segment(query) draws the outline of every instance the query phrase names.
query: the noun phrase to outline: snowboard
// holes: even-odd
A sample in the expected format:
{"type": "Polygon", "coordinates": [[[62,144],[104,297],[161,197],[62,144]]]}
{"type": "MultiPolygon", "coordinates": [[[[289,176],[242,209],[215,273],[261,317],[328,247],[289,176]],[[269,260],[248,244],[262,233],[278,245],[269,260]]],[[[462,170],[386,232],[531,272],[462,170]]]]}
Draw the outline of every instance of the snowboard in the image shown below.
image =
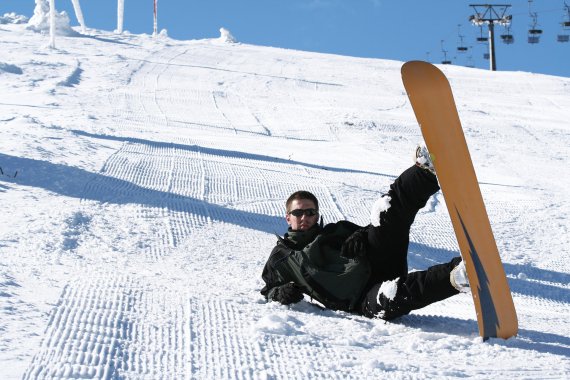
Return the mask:
{"type": "Polygon", "coordinates": [[[467,145],[449,82],[443,73],[434,65],[420,61],[411,61],[404,64],[401,70],[403,82],[426,144],[431,155],[438,179],[451,219],[462,257],[465,263],[475,307],[480,335],[485,340],[491,337],[509,338],[516,335],[518,330],[517,316],[509,287],[491,227],[467,145]]]}

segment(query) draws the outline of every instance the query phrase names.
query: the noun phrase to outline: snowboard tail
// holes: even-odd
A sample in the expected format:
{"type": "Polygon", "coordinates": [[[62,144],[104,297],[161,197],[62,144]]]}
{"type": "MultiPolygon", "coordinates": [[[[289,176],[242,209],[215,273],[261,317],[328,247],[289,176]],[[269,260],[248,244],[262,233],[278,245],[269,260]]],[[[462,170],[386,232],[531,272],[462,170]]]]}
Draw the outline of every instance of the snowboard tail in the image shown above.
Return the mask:
{"type": "Polygon", "coordinates": [[[402,68],[402,79],[416,117],[421,128],[424,139],[432,158],[440,185],[446,202],[458,243],[466,267],[476,311],[480,335],[485,339],[492,337],[510,338],[518,333],[518,322],[510,290],[492,231],[469,152],[449,82],[443,73],[437,68],[429,63],[418,61],[412,61],[404,64],[402,68]]]}

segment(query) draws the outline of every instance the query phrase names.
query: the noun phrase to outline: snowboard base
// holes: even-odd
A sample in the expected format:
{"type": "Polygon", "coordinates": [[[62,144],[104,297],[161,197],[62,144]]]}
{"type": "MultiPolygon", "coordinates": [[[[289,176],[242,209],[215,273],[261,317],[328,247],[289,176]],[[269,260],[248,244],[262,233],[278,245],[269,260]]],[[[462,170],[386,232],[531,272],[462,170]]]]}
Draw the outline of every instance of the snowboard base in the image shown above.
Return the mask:
{"type": "Polygon", "coordinates": [[[509,287],[484,204],[449,82],[443,73],[433,65],[422,61],[412,61],[404,64],[401,70],[403,82],[426,144],[432,157],[438,179],[451,219],[462,257],[465,263],[475,306],[480,335],[485,339],[492,337],[508,338],[516,335],[518,330],[517,316],[509,287]]]}

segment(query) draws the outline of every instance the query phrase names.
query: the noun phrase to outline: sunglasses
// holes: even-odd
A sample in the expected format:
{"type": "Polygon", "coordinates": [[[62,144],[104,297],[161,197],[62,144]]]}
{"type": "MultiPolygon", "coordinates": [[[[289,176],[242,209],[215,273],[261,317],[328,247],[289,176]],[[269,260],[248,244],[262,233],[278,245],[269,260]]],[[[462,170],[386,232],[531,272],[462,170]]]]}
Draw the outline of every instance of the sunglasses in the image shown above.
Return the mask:
{"type": "Polygon", "coordinates": [[[300,217],[304,215],[309,217],[314,216],[318,214],[318,210],[313,208],[309,208],[307,209],[296,209],[288,212],[288,214],[292,215],[296,217],[300,217]]]}

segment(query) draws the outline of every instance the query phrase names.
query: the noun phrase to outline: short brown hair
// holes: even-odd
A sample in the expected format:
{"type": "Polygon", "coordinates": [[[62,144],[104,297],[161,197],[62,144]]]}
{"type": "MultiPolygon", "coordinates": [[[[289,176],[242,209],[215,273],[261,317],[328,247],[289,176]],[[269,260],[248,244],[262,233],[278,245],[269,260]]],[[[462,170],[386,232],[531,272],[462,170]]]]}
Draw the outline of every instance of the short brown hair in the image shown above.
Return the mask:
{"type": "Polygon", "coordinates": [[[319,210],[318,200],[317,200],[316,196],[311,193],[307,191],[301,190],[302,191],[297,191],[290,195],[287,200],[286,203],[286,211],[289,212],[290,210],[291,203],[295,200],[305,199],[308,200],[312,201],[315,205],[316,209],[319,210]]]}

